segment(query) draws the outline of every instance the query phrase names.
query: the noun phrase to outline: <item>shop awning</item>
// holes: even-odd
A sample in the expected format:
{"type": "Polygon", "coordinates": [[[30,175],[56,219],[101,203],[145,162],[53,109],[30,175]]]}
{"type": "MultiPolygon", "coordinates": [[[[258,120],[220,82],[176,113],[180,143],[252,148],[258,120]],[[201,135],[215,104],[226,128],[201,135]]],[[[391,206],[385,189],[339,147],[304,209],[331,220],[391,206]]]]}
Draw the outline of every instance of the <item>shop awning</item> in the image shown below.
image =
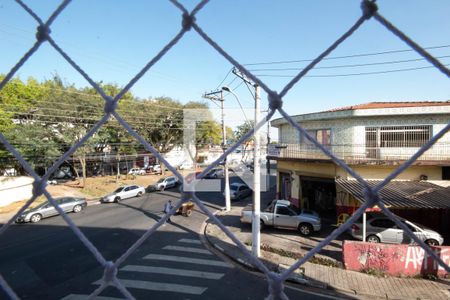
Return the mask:
{"type": "MultiPolygon", "coordinates": [[[[391,208],[430,209],[450,209],[450,187],[444,187],[423,181],[392,181],[382,188],[379,194],[384,203],[391,208]]],[[[336,179],[336,184],[344,190],[353,196],[362,203],[365,203],[363,187],[358,181],[354,180],[336,179]]],[[[380,180],[366,180],[370,187],[374,187],[382,181],[380,180]]]]}

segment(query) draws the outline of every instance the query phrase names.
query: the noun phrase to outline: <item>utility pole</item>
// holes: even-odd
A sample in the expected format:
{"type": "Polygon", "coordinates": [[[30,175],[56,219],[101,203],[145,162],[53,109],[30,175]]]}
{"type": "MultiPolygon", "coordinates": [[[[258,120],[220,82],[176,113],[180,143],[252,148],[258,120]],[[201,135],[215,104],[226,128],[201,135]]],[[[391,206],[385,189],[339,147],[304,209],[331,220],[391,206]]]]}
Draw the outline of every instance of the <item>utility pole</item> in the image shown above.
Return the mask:
{"type": "MultiPolygon", "coordinates": [[[[227,146],[226,137],[226,128],[224,118],[225,114],[224,113],[224,103],[223,90],[213,91],[215,92],[205,93],[202,97],[214,101],[220,101],[221,105],[221,112],[222,134],[222,148],[225,153],[226,149],[226,144],[227,146]],[[220,98],[215,95],[220,94],[220,98]]],[[[225,207],[226,211],[230,211],[231,209],[230,189],[229,186],[229,173],[227,159],[225,156],[224,161],[224,172],[225,186],[224,190],[225,194],[225,207]]]]}
{"type": "MultiPolygon", "coordinates": [[[[261,174],[260,169],[260,137],[259,130],[255,130],[254,135],[254,173],[253,196],[252,226],[252,252],[256,257],[260,257],[260,213],[261,191],[260,178],[261,174]]],[[[255,89],[255,112],[254,116],[255,120],[255,126],[259,123],[260,119],[260,87],[255,83],[249,80],[245,75],[235,68],[231,71],[245,82],[252,85],[255,89]]]]}

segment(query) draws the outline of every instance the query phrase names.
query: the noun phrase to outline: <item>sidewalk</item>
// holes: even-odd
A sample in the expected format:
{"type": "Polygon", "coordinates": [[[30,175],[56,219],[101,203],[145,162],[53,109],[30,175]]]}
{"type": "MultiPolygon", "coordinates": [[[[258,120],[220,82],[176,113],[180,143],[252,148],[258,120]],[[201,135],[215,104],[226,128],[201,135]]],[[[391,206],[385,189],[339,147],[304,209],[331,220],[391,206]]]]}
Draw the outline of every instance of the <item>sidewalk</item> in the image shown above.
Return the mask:
{"type": "MultiPolygon", "coordinates": [[[[388,277],[384,278],[347,270],[337,267],[333,267],[307,262],[299,268],[304,270],[304,274],[299,269],[291,276],[290,280],[310,286],[341,292],[353,297],[362,298],[407,299],[450,299],[450,280],[433,281],[421,279],[388,277]]],[[[297,253],[301,252],[300,248],[297,243],[281,234],[272,234],[277,231],[270,231],[266,233],[261,233],[261,245],[269,245],[271,252],[261,250],[261,260],[270,270],[281,272],[293,264],[297,260],[273,253],[297,253]]],[[[250,269],[255,269],[242,252],[220,229],[217,225],[208,221],[205,227],[205,237],[210,244],[227,256],[250,269]]],[[[220,212],[216,215],[230,231],[242,242],[247,245],[247,249],[251,250],[251,232],[249,224],[241,224],[239,218],[242,207],[235,207],[229,212],[220,212]]]]}

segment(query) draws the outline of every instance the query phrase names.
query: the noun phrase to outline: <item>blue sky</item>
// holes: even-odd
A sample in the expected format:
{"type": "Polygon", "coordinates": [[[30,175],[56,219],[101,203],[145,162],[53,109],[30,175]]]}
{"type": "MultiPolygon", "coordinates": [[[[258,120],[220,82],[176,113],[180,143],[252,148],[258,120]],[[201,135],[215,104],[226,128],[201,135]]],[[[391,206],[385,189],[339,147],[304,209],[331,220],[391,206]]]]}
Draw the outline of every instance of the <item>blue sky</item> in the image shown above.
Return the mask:
{"type": "MultiPolygon", "coordinates": [[[[197,16],[198,25],[215,41],[241,64],[312,59],[325,49],[352,25],[361,14],[360,0],[336,1],[305,1],[295,0],[273,1],[266,0],[252,1],[210,1],[197,16]]],[[[71,3],[52,25],[52,37],[94,80],[124,85],[180,30],[181,12],[168,1],[98,1],[78,0],[71,3]]],[[[304,78],[284,98],[284,108],[292,115],[321,111],[337,107],[376,101],[389,101],[450,100],[450,80],[434,68],[413,71],[395,72],[385,74],[319,78],[304,78]]],[[[221,83],[232,66],[196,33],[193,29],[132,88],[133,93],[141,98],[168,96],[183,102],[203,100],[201,94],[215,89],[220,85],[229,85],[239,97],[244,107],[253,107],[253,101],[249,91],[232,73],[221,83]]],[[[397,1],[378,0],[379,12],[423,47],[444,46],[450,45],[450,0],[397,1]]],[[[7,73],[34,42],[36,23],[15,1],[0,0],[0,73],[7,73]]],[[[417,53],[410,51],[390,54],[327,60],[320,63],[318,67],[335,67],[314,70],[311,75],[338,75],[403,69],[429,66],[417,53]],[[363,67],[348,67],[355,64],[363,67]],[[367,66],[374,63],[384,64],[367,66]]],[[[369,20],[334,52],[329,57],[410,49],[406,45],[375,20],[369,20]]],[[[56,73],[69,82],[81,87],[89,84],[52,48],[45,43],[38,51],[16,74],[23,79],[32,76],[38,79],[50,78],[56,73]]],[[[299,72],[294,70],[266,70],[271,69],[299,69],[307,63],[247,65],[250,70],[265,69],[253,72],[274,90],[281,91],[291,78],[271,76],[276,75],[290,76],[299,72]]],[[[44,21],[60,2],[59,1],[25,1],[44,21]]],[[[450,56],[450,46],[428,50],[435,56],[450,56]]],[[[240,108],[232,95],[227,95],[226,108],[240,108]]],[[[181,1],[190,11],[198,1],[181,1]]],[[[267,108],[266,94],[262,94],[262,107],[267,108]]],[[[441,62],[450,65],[450,58],[442,57],[441,62]]]]}

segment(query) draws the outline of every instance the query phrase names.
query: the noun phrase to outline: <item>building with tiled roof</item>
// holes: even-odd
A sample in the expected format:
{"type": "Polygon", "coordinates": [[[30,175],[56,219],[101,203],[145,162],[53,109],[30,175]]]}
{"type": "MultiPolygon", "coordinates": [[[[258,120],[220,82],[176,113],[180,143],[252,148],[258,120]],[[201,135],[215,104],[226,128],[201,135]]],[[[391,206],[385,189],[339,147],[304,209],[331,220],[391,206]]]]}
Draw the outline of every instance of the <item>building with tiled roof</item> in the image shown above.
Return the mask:
{"type": "Polygon", "coordinates": [[[296,115],[292,118],[308,133],[309,137],[300,133],[283,118],[276,119],[271,122],[272,126],[278,128],[279,144],[270,147],[268,158],[277,161],[277,192],[279,198],[288,199],[297,206],[315,210],[322,214],[351,214],[361,204],[357,197],[347,190],[336,184],[336,179],[345,181],[354,179],[347,171],[334,162],[310,140],[316,141],[334,154],[336,158],[343,161],[364,178],[370,180],[383,180],[414,154],[434,136],[440,133],[444,133],[440,139],[414,162],[412,166],[399,175],[396,180],[409,181],[413,184],[420,181],[450,181],[450,133],[442,132],[450,122],[450,101],[422,101],[420,102],[374,102],[332,109],[320,112],[296,115]]]}

